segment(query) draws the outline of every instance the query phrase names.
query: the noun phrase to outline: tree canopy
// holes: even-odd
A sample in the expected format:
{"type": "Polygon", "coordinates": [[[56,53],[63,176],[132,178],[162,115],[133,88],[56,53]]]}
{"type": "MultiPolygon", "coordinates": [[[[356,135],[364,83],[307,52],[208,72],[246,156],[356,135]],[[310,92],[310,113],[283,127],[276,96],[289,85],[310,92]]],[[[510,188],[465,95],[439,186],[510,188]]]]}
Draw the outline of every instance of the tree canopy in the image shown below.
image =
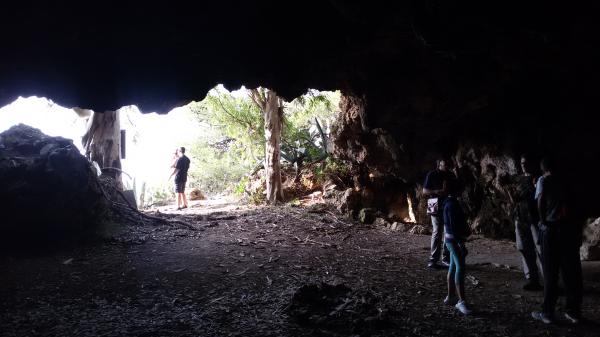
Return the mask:
{"type": "MultiPolygon", "coordinates": [[[[252,172],[262,164],[265,154],[265,143],[264,120],[261,110],[252,99],[248,90],[244,88],[237,91],[229,92],[220,85],[209,91],[204,101],[191,103],[189,107],[199,122],[206,125],[206,131],[190,149],[191,154],[201,162],[190,173],[207,192],[216,192],[226,186],[235,185],[247,174],[252,172]]],[[[322,92],[310,89],[306,94],[295,99],[291,102],[284,102],[282,141],[281,143],[282,159],[288,162],[300,164],[321,158],[326,154],[326,139],[330,125],[338,108],[340,96],[340,92],[322,92]]]]}

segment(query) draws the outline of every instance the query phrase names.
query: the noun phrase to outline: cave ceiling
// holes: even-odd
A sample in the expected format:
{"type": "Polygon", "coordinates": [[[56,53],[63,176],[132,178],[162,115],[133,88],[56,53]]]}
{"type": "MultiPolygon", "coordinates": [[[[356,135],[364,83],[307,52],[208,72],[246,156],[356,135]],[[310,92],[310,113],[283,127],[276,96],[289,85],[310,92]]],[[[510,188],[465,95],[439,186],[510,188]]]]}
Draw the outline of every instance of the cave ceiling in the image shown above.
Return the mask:
{"type": "MultiPolygon", "coordinates": [[[[347,93],[377,96],[378,87],[393,86],[410,90],[415,86],[427,87],[429,91],[440,91],[439,96],[460,96],[467,90],[478,96],[477,90],[494,90],[492,84],[509,77],[530,86],[532,77],[550,81],[566,81],[565,91],[593,94],[593,90],[578,84],[587,82],[596,61],[593,55],[596,21],[590,8],[568,4],[557,6],[542,2],[468,1],[458,5],[443,1],[380,1],[358,2],[332,0],[316,1],[106,2],[21,2],[4,6],[0,28],[3,44],[0,56],[0,105],[8,104],[19,96],[37,95],[47,97],[64,106],[90,108],[100,112],[135,103],[142,111],[164,113],[177,106],[203,98],[208,90],[220,82],[232,90],[242,85],[270,87],[288,99],[302,94],[307,88],[340,89],[347,93]]],[[[508,85],[509,89],[519,91],[521,87],[508,85]]]]}

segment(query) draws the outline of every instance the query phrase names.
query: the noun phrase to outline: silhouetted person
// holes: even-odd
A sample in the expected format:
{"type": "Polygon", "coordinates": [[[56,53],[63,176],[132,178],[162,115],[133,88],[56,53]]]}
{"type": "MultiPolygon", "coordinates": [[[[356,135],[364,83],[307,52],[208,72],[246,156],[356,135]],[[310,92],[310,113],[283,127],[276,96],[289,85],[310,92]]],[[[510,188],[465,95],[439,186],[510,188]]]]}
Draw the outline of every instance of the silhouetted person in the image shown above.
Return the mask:
{"type": "Polygon", "coordinates": [[[175,164],[174,169],[170,177],[175,176],[175,189],[177,196],[177,210],[184,209],[188,207],[187,200],[185,193],[185,187],[187,180],[187,175],[190,164],[190,160],[185,154],[185,148],[181,146],[178,150],[178,158],[175,164]]]}
{"type": "Polygon", "coordinates": [[[466,221],[466,217],[457,199],[459,191],[457,179],[449,179],[445,183],[448,194],[444,202],[443,211],[443,217],[445,233],[445,244],[450,254],[450,262],[447,277],[447,282],[448,292],[444,302],[447,305],[453,305],[463,314],[467,315],[472,312],[468,307],[466,302],[464,282],[466,270],[465,260],[467,253],[465,242],[467,238],[470,234],[470,230],[466,221]]]}
{"type": "Polygon", "coordinates": [[[536,196],[540,218],[540,238],[542,263],[544,275],[544,296],[542,311],[532,312],[532,317],[547,324],[554,322],[555,307],[558,297],[558,277],[560,271],[565,286],[566,304],[564,316],[570,323],[578,323],[581,318],[582,284],[582,274],[579,250],[581,242],[580,228],[570,221],[567,212],[565,187],[559,177],[555,175],[554,163],[548,159],[542,159],[541,166],[543,175],[537,183],[536,196]]]}
{"type": "Polygon", "coordinates": [[[513,214],[515,223],[516,245],[522,256],[523,269],[526,281],[522,289],[530,291],[537,291],[542,290],[537,262],[540,254],[539,248],[537,244],[538,240],[538,212],[535,197],[535,178],[532,172],[531,163],[526,155],[522,155],[520,159],[521,168],[523,173],[514,178],[513,189],[509,190],[509,194],[514,206],[513,214]]]}
{"type": "Polygon", "coordinates": [[[443,233],[443,228],[442,209],[445,197],[447,193],[444,189],[444,182],[455,177],[449,170],[449,163],[444,159],[438,159],[436,169],[429,172],[426,177],[423,187],[423,196],[427,198],[427,214],[431,216],[432,230],[430,253],[427,267],[432,268],[439,268],[438,262],[442,254],[442,263],[445,267],[449,265],[449,254],[447,249],[444,244],[443,233]]]}

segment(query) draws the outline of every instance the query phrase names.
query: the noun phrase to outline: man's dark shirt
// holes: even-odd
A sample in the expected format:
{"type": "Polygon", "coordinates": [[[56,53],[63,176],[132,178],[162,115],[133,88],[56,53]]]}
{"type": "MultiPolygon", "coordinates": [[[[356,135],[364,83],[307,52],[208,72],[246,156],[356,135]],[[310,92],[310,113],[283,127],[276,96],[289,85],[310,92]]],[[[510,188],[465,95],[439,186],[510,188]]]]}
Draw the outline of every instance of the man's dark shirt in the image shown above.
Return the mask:
{"type": "Polygon", "coordinates": [[[530,224],[537,223],[538,217],[537,206],[535,200],[535,187],[533,183],[533,178],[534,177],[522,174],[517,176],[514,181],[515,189],[515,208],[514,213],[515,219],[530,224]]]}
{"type": "Polygon", "coordinates": [[[187,180],[187,175],[190,164],[190,161],[188,157],[184,155],[177,160],[175,167],[178,170],[175,177],[175,181],[181,183],[186,182],[187,180]]]}
{"type": "MultiPolygon", "coordinates": [[[[449,180],[454,179],[454,175],[450,172],[446,171],[441,171],[437,169],[429,172],[426,177],[423,187],[430,190],[436,190],[443,189],[444,185],[444,181],[448,181],[449,180]]],[[[438,205],[440,205],[440,209],[444,204],[444,198],[440,196],[436,196],[438,197],[438,205]]]]}

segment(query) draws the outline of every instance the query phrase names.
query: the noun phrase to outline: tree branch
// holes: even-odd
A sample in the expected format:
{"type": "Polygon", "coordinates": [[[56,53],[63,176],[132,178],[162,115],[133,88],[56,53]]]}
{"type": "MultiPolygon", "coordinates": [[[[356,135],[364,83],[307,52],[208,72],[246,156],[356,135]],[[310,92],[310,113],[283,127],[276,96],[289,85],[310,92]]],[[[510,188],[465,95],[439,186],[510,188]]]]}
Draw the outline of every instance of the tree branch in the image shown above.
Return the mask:
{"type": "Polygon", "coordinates": [[[237,122],[248,127],[251,131],[257,131],[251,123],[245,120],[243,120],[239,118],[229,111],[224,105],[218,96],[215,97],[222,109],[226,114],[237,122]]]}

